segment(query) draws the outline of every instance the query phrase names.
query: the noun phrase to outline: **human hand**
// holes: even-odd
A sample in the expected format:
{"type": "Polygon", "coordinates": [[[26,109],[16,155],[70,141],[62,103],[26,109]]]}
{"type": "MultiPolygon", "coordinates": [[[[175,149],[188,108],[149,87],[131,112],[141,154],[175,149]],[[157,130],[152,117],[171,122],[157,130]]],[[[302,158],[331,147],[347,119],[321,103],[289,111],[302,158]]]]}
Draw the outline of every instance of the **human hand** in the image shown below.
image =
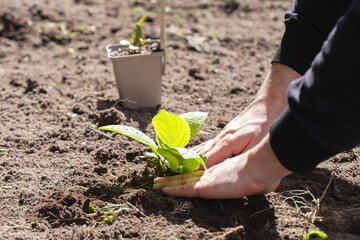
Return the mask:
{"type": "Polygon", "coordinates": [[[287,105],[287,89],[291,81],[302,76],[289,67],[279,63],[273,63],[269,72],[262,86],[257,95],[257,97],[249,106],[226,126],[215,138],[197,146],[192,149],[200,154],[206,154],[209,160],[206,163],[208,168],[228,158],[238,155],[247,151],[257,145],[267,134],[272,123],[283,111],[287,105]]]}
{"type": "Polygon", "coordinates": [[[156,178],[154,181],[154,189],[158,190],[162,190],[165,194],[178,197],[197,197],[211,199],[239,198],[259,193],[266,193],[275,190],[280,182],[281,178],[292,173],[283,167],[276,157],[271,148],[268,134],[259,145],[244,154],[233,157],[204,171],[201,170],[186,174],[167,177],[156,178]]]}
{"type": "MultiPolygon", "coordinates": [[[[276,111],[270,111],[270,104],[267,99],[257,99],[252,103],[241,113],[230,122],[225,127],[216,137],[201,144],[191,149],[198,153],[206,155],[208,159],[205,166],[210,167],[224,160],[238,155],[247,151],[257,145],[269,131],[269,129],[273,121],[278,115],[274,114],[276,111]]],[[[280,115],[282,109],[277,111],[280,115]]]]}

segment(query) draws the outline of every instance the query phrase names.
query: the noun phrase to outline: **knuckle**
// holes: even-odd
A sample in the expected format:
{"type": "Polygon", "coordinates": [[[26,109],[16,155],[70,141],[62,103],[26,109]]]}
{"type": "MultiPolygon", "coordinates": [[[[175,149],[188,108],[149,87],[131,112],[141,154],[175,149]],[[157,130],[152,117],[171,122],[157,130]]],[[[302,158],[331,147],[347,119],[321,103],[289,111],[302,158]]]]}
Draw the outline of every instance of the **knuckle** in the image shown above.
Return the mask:
{"type": "Polygon", "coordinates": [[[227,134],[222,140],[220,146],[222,147],[226,147],[230,145],[233,139],[233,135],[231,134],[227,134]]]}

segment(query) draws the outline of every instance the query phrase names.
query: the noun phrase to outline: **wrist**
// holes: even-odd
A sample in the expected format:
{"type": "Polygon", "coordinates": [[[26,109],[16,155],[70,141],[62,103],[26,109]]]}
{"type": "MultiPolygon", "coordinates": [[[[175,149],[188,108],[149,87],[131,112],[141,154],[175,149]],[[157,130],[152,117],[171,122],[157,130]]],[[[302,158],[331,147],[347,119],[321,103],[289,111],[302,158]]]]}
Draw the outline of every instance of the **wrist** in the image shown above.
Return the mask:
{"type": "Polygon", "coordinates": [[[291,82],[298,78],[302,76],[291,68],[287,66],[276,62],[272,64],[263,84],[256,96],[256,99],[265,100],[267,104],[281,110],[279,114],[286,108],[288,104],[287,97],[287,90],[291,82]]]}
{"type": "Polygon", "coordinates": [[[248,161],[246,165],[247,171],[252,177],[254,181],[263,186],[267,186],[273,183],[277,183],[284,177],[292,173],[292,172],[284,167],[279,161],[271,147],[269,137],[269,133],[256,147],[249,152],[248,161]]]}

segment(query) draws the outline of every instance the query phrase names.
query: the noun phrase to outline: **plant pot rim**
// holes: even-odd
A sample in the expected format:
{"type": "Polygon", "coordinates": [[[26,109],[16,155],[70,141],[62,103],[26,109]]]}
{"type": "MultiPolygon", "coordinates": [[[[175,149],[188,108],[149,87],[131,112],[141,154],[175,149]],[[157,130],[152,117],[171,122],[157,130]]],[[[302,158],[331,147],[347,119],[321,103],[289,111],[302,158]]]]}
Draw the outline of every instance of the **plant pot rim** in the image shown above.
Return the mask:
{"type": "Polygon", "coordinates": [[[111,52],[115,49],[125,47],[125,45],[121,44],[109,44],[111,45],[107,45],[106,47],[108,58],[112,59],[110,60],[123,59],[132,59],[142,57],[148,57],[152,56],[163,55],[163,49],[159,49],[159,50],[154,52],[143,54],[135,54],[119,56],[111,56],[111,52]]]}

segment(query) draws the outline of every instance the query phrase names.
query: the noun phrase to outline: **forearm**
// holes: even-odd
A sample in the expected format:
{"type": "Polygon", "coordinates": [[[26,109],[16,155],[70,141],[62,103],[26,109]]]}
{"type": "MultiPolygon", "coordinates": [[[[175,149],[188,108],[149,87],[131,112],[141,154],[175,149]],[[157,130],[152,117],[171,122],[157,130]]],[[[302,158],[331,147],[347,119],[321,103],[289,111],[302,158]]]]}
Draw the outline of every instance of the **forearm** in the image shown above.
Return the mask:
{"type": "Polygon", "coordinates": [[[321,51],[316,57],[311,67],[304,76],[292,83],[289,88],[289,108],[272,126],[270,132],[272,148],[280,161],[285,167],[295,172],[304,174],[309,172],[319,163],[340,152],[356,146],[360,141],[360,94],[360,84],[359,80],[360,72],[358,57],[360,53],[360,1],[355,1],[344,16],[339,21],[337,25],[329,36],[321,51]]]}
{"type": "Polygon", "coordinates": [[[272,61],[282,63],[290,67],[302,75],[310,68],[311,63],[316,55],[320,50],[329,33],[335,25],[337,20],[343,15],[353,0],[344,0],[340,1],[336,0],[319,0],[315,1],[299,0],[295,0],[291,11],[286,12],[285,17],[285,24],[286,30],[272,61]]]}
{"type": "Polygon", "coordinates": [[[259,184],[264,186],[263,192],[269,192],[274,190],[282,177],[284,177],[292,173],[281,164],[271,147],[269,137],[269,133],[255,148],[249,151],[249,155],[247,163],[245,167],[245,172],[252,176],[253,180],[259,184]],[[273,183],[274,186],[271,184],[268,183],[273,183]]]}
{"type": "Polygon", "coordinates": [[[256,101],[260,101],[264,102],[267,107],[269,111],[269,117],[274,119],[280,115],[288,105],[287,95],[287,91],[290,83],[294,80],[301,77],[301,75],[291,68],[287,66],[280,63],[273,63],[267,75],[263,84],[258,92],[256,96],[256,101]]]}

